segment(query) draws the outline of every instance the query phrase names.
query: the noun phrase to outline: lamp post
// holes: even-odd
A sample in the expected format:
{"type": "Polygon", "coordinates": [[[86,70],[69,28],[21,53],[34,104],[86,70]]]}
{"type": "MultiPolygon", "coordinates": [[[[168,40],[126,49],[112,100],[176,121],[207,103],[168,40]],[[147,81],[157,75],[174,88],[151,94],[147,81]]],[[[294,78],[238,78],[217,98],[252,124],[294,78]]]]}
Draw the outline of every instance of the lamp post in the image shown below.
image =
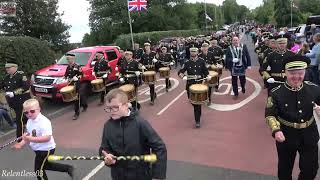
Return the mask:
{"type": "Polygon", "coordinates": [[[290,16],[291,20],[291,24],[290,22],[291,25],[291,29],[293,26],[293,12],[292,14],[293,6],[293,0],[290,0],[291,14],[290,16]]]}
{"type": "Polygon", "coordinates": [[[206,0],[204,0],[204,4],[205,16],[205,28],[207,31],[207,15],[206,4],[206,0]]]}

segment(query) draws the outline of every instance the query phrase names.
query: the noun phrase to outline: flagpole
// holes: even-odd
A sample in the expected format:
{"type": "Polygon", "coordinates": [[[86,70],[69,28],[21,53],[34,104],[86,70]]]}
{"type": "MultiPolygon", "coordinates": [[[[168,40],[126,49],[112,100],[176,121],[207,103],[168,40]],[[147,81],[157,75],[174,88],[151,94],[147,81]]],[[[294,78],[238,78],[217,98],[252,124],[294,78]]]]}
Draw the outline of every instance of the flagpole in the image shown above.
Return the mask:
{"type": "Polygon", "coordinates": [[[134,49],[134,45],[133,36],[132,27],[132,23],[129,8],[128,10],[129,24],[130,28],[131,40],[132,45],[132,49],[134,49]]]}
{"type": "Polygon", "coordinates": [[[206,0],[204,0],[204,4],[205,14],[205,28],[207,31],[207,15],[206,4],[206,0]]]}

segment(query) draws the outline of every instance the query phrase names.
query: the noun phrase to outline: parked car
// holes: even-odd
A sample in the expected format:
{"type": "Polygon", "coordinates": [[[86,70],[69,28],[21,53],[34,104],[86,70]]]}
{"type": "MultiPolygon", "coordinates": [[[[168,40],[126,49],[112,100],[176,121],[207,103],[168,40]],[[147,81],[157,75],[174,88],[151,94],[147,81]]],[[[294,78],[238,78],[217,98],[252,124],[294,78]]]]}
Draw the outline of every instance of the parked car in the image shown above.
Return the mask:
{"type": "MultiPolygon", "coordinates": [[[[34,95],[40,97],[56,99],[57,98],[61,98],[60,89],[67,86],[68,82],[64,77],[68,63],[66,57],[67,56],[63,56],[56,62],[57,63],[41,69],[37,71],[32,75],[31,80],[31,89],[34,95]]],[[[76,63],[80,65],[83,73],[83,77],[80,80],[81,83],[86,83],[90,88],[90,82],[96,78],[96,77],[92,75],[93,68],[96,61],[96,52],[104,52],[105,59],[108,61],[111,67],[112,71],[108,77],[107,82],[111,84],[115,83],[117,78],[115,69],[117,62],[121,56],[117,47],[115,46],[96,46],[94,47],[87,47],[75,49],[68,52],[75,54],[76,63]]]]}

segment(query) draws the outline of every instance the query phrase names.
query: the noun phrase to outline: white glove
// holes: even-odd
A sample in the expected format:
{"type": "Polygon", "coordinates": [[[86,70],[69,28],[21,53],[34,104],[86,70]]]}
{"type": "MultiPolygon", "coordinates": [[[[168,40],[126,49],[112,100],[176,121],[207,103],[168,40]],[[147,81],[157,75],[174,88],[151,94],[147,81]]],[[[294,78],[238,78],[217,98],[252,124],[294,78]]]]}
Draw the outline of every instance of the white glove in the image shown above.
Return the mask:
{"type": "Polygon", "coordinates": [[[120,82],[124,82],[124,78],[120,78],[119,80],[120,82]]]}
{"type": "Polygon", "coordinates": [[[115,67],[115,70],[118,71],[119,70],[118,67],[115,67]]]}
{"type": "Polygon", "coordinates": [[[92,75],[92,76],[96,76],[95,72],[93,70],[92,75]]]}
{"type": "Polygon", "coordinates": [[[79,80],[78,77],[75,76],[71,79],[74,81],[78,81],[79,80]]]}
{"type": "Polygon", "coordinates": [[[154,58],[154,59],[152,60],[155,64],[158,60],[154,58]]]}
{"type": "Polygon", "coordinates": [[[270,83],[274,83],[275,82],[274,78],[270,78],[266,80],[268,81],[266,82],[270,83]]]}
{"type": "Polygon", "coordinates": [[[6,92],[6,96],[9,96],[10,98],[14,97],[14,93],[12,92],[6,92]]]}
{"type": "Polygon", "coordinates": [[[251,69],[251,66],[248,66],[247,69],[251,69]]]}
{"type": "Polygon", "coordinates": [[[219,68],[220,68],[224,67],[220,64],[215,65],[219,68]]]}
{"type": "Polygon", "coordinates": [[[207,63],[206,68],[208,68],[212,65],[208,64],[207,63]]]}
{"type": "Polygon", "coordinates": [[[145,69],[147,68],[143,65],[143,66],[140,68],[144,70],[145,69]]]}
{"type": "Polygon", "coordinates": [[[207,82],[208,81],[210,81],[212,77],[209,75],[206,77],[207,82]]]}
{"type": "Polygon", "coordinates": [[[136,76],[140,76],[140,71],[135,71],[136,76]]]}
{"type": "Polygon", "coordinates": [[[186,80],[187,80],[187,76],[185,76],[181,79],[186,80]]]}
{"type": "Polygon", "coordinates": [[[175,63],[171,62],[170,65],[173,66],[174,64],[175,63]]]}
{"type": "Polygon", "coordinates": [[[235,63],[239,62],[239,59],[237,58],[233,58],[233,63],[235,63]]]}
{"type": "Polygon", "coordinates": [[[103,75],[102,78],[107,78],[108,76],[107,72],[106,74],[103,75]]]}

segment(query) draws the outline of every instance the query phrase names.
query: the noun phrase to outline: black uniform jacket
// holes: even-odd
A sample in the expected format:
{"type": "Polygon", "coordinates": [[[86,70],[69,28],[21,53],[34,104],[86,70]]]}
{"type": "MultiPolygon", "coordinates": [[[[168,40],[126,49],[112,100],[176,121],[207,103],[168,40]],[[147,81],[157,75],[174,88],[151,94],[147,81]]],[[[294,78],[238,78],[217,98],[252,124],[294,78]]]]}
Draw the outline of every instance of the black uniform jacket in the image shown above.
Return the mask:
{"type": "Polygon", "coordinates": [[[14,97],[11,98],[7,97],[6,98],[10,106],[13,107],[21,106],[24,101],[30,98],[30,92],[29,90],[30,86],[25,75],[23,71],[17,71],[16,73],[11,76],[9,74],[5,75],[4,79],[0,82],[0,89],[4,89],[6,93],[7,92],[12,92],[14,93],[14,97]]]}
{"type": "Polygon", "coordinates": [[[150,164],[140,161],[117,161],[116,164],[110,166],[113,180],[151,180],[152,178],[159,179],[166,179],[167,153],[165,144],[148,122],[138,115],[136,111],[131,111],[130,115],[117,120],[111,119],[105,123],[102,137],[102,141],[99,153],[103,150],[116,156],[129,156],[150,154],[150,147],[157,156],[157,162],[153,164],[150,169],[150,164]]]}
{"type": "MultiPolygon", "coordinates": [[[[201,78],[205,78],[209,73],[207,68],[206,67],[205,61],[201,58],[198,58],[197,56],[197,60],[190,60],[186,61],[182,68],[182,69],[179,70],[178,75],[183,74],[186,72],[187,72],[187,75],[190,76],[195,75],[200,76],[199,79],[201,78]]],[[[194,80],[187,80],[186,86],[186,90],[189,90],[189,86],[193,84],[200,83],[202,81],[198,82],[194,80]]]]}
{"type": "Polygon", "coordinates": [[[302,129],[298,129],[283,124],[280,120],[280,118],[288,122],[293,123],[303,123],[312,119],[313,117],[313,109],[314,103],[319,105],[320,101],[320,87],[310,82],[305,81],[301,87],[297,89],[293,89],[286,83],[274,88],[271,92],[268,98],[267,105],[265,110],[265,114],[266,120],[274,135],[274,133],[281,130],[284,134],[286,143],[296,143],[303,142],[309,144],[316,144],[319,139],[319,135],[316,124],[315,120],[307,127],[302,129]]]}

